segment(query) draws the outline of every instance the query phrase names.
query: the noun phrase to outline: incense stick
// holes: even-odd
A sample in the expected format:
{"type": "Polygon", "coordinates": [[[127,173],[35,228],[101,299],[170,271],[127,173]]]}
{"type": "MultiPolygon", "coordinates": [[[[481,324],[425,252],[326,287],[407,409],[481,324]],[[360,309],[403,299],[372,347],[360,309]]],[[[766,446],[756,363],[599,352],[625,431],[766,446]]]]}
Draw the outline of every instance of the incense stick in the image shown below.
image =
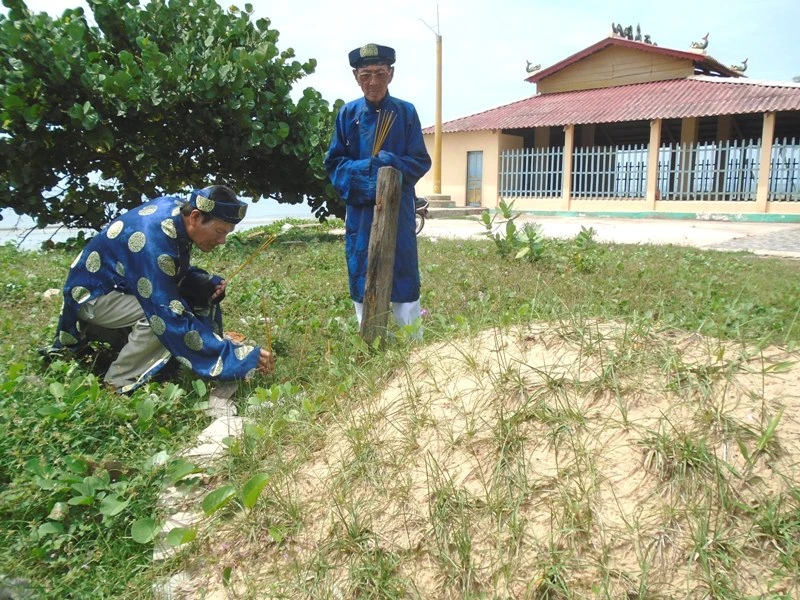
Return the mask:
{"type": "Polygon", "coordinates": [[[272,341],[271,320],[267,317],[266,304],[266,295],[262,297],[262,316],[265,325],[266,341],[265,348],[266,346],[267,351],[272,352],[272,341]]]}
{"type": "Polygon", "coordinates": [[[378,112],[378,118],[376,124],[376,128],[372,155],[376,156],[381,149],[395,121],[397,116],[395,112],[387,110],[382,110],[378,112]]]}
{"type": "Polygon", "coordinates": [[[265,241],[256,251],[229,276],[226,280],[228,283],[237,275],[261,252],[267,247],[276,239],[277,235],[273,235],[265,241]]]}
{"type": "Polygon", "coordinates": [[[376,153],[379,152],[389,133],[396,117],[396,114],[390,111],[383,125],[380,135],[379,142],[376,153]]]}

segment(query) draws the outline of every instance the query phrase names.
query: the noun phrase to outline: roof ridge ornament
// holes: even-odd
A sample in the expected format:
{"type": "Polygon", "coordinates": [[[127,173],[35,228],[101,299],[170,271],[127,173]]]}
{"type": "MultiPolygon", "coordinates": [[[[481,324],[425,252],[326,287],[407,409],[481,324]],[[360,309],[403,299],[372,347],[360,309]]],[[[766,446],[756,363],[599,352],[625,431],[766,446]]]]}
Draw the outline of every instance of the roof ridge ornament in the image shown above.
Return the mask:
{"type": "Polygon", "coordinates": [[[700,39],[704,40],[702,42],[698,42],[694,41],[691,42],[691,49],[701,50],[705,51],[708,45],[708,41],[709,33],[707,33],[700,39]]]}
{"type": "Polygon", "coordinates": [[[745,58],[742,63],[741,65],[732,65],[730,66],[731,70],[741,73],[743,73],[747,70],[747,66],[748,58],[745,58]]]}
{"type": "Polygon", "coordinates": [[[658,45],[654,42],[653,42],[649,34],[642,34],[640,23],[637,23],[634,35],[634,29],[632,25],[625,27],[618,23],[612,22],[611,27],[611,36],[656,46],[658,45]]]}

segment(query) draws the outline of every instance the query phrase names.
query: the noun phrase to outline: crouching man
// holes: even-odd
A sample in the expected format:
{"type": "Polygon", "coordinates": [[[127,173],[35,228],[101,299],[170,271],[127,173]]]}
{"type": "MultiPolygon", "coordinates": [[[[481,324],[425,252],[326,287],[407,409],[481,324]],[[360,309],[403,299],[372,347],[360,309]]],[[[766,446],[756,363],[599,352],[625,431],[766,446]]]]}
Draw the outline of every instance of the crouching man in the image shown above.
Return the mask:
{"type": "Polygon", "coordinates": [[[48,353],[57,353],[63,349],[75,351],[85,349],[90,342],[106,342],[117,352],[105,375],[105,382],[121,393],[131,392],[162,371],[172,358],[201,377],[224,380],[249,378],[257,372],[270,373],[274,368],[274,356],[265,349],[237,343],[223,337],[222,316],[219,304],[224,297],[226,281],[189,264],[193,246],[206,253],[221,245],[245,215],[247,207],[229,187],[217,185],[192,192],[189,200],[171,195],[157,198],[127,212],[113,221],[100,233],[92,238],[71,266],[63,291],[64,301],[54,342],[48,353]]]}

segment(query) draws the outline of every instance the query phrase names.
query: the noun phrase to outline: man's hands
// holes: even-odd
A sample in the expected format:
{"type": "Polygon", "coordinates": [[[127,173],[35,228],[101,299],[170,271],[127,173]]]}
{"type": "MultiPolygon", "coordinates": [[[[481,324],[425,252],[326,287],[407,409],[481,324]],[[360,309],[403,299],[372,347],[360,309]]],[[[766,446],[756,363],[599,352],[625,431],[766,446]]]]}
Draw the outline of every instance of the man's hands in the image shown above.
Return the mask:
{"type": "Polygon", "coordinates": [[[219,298],[224,295],[228,281],[224,280],[216,286],[210,298],[210,302],[215,302],[219,298]]]}
{"type": "Polygon", "coordinates": [[[265,374],[269,374],[273,372],[275,367],[275,358],[272,352],[266,350],[262,348],[260,351],[258,366],[257,368],[260,373],[265,374]]]}
{"type": "Polygon", "coordinates": [[[374,158],[380,166],[391,166],[397,168],[397,164],[399,161],[396,155],[387,151],[381,150],[374,158]]]}

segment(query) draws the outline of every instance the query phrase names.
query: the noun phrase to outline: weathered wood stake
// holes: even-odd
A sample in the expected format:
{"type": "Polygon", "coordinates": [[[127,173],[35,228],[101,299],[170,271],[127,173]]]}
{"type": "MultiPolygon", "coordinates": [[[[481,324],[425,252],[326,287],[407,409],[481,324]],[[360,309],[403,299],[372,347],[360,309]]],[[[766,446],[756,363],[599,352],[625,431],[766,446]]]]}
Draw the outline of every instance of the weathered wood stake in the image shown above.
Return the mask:
{"type": "Polygon", "coordinates": [[[368,261],[365,286],[364,304],[360,334],[366,343],[372,347],[376,337],[381,337],[381,344],[386,336],[393,280],[393,268],[395,259],[398,221],[401,193],[401,173],[393,167],[382,167],[378,171],[376,202],[368,249],[368,261]]]}

